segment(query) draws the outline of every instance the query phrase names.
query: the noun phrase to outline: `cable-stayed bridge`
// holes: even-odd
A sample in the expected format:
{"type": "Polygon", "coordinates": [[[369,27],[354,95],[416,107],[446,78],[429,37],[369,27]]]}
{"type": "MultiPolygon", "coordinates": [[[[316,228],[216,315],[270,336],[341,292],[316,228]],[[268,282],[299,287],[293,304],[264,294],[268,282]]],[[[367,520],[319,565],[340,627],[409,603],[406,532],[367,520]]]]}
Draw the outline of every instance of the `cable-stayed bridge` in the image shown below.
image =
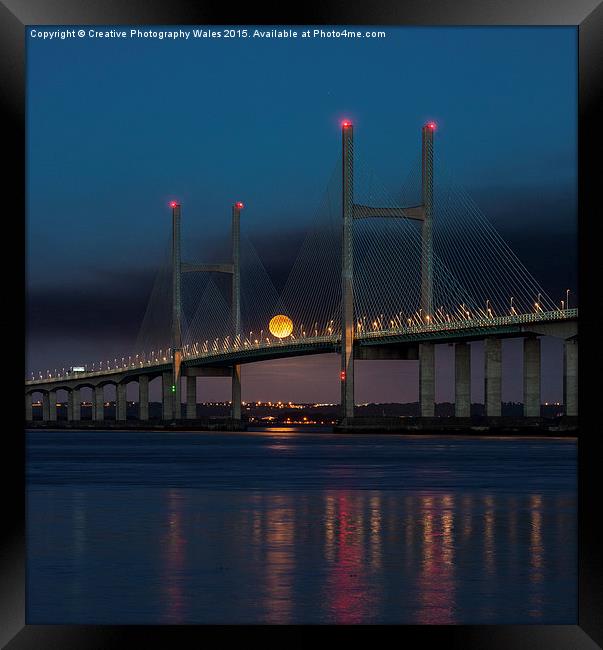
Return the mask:
{"type": "Polygon", "coordinates": [[[169,253],[159,269],[134,349],[127,356],[38,374],[26,380],[26,420],[32,421],[32,395],[42,394],[43,420],[57,420],[56,391],[68,391],[68,420],[81,420],[81,388],[93,388],[93,420],[104,420],[104,386],[116,385],[116,420],[126,421],[126,384],[139,383],[139,418],[149,419],[149,381],[161,376],[164,420],[196,419],[197,376],[227,376],[232,378],[232,419],[241,420],[241,364],[262,360],[330,352],[340,353],[341,419],[349,423],[354,416],[354,361],[369,359],[418,359],[421,416],[433,417],[435,402],[435,344],[455,344],[455,416],[470,417],[470,341],[484,340],[485,402],[487,416],[501,415],[502,338],[521,337],[524,342],[524,416],[540,416],[540,335],[564,338],[564,401],[566,415],[577,416],[577,309],[569,306],[569,289],[559,302],[551,299],[499,235],[466,192],[454,182],[434,147],[436,126],[432,121],[422,127],[420,155],[398,192],[390,193],[355,151],[353,124],[342,122],[342,152],[311,225],[283,285],[279,288],[249,239],[241,234],[242,202],[232,204],[231,251],[212,261],[198,261],[186,238],[181,237],[181,204],[172,201],[172,228],[169,253]]]}

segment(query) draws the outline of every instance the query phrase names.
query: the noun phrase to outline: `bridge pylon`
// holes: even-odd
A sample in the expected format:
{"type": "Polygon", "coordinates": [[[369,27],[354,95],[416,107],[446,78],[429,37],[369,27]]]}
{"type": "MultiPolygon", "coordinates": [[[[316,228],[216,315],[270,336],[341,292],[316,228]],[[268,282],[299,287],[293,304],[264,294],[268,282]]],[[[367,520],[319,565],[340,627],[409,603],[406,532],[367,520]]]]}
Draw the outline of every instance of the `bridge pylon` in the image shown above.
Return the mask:
{"type": "MultiPolygon", "coordinates": [[[[178,246],[178,259],[174,253],[173,259],[174,269],[179,268],[181,273],[194,272],[225,273],[231,275],[232,294],[231,299],[232,320],[234,343],[241,343],[241,308],[240,243],[240,214],[245,205],[238,200],[232,206],[232,263],[196,264],[180,263],[178,246]]],[[[233,364],[232,369],[232,383],[231,418],[241,420],[241,364],[233,364]]],[[[187,389],[187,418],[192,419],[192,415],[196,414],[196,390],[191,383],[187,389]]],[[[173,322],[179,321],[177,325],[173,325],[173,332],[180,331],[180,288],[174,280],[174,300],[178,294],[178,313],[174,305],[173,322]]],[[[180,373],[176,385],[176,390],[178,410],[178,419],[180,415],[180,373]]],[[[179,220],[177,234],[179,238],[179,220]]],[[[174,365],[174,377],[176,378],[175,367],[174,365]]]]}
{"type": "MultiPolygon", "coordinates": [[[[232,305],[234,341],[240,344],[241,338],[241,302],[240,279],[240,212],[244,206],[242,202],[235,202],[232,207],[232,305]]],[[[236,420],[241,420],[241,364],[234,364],[232,368],[231,401],[231,417],[236,420]]]]}
{"type": "Polygon", "coordinates": [[[352,122],[344,121],[342,125],[342,162],[343,178],[342,185],[343,197],[342,263],[342,295],[341,332],[341,396],[342,416],[344,420],[354,416],[354,312],[353,289],[353,206],[354,194],[353,190],[354,172],[353,128],[352,122]]]}
{"type": "Polygon", "coordinates": [[[422,194],[423,216],[421,227],[421,307],[425,316],[433,317],[433,225],[432,221],[433,213],[433,186],[434,178],[433,147],[435,123],[430,122],[422,127],[422,194]]]}
{"type": "Polygon", "coordinates": [[[173,201],[169,204],[172,209],[172,383],[168,390],[171,397],[167,415],[170,420],[180,419],[181,401],[181,374],[182,352],[181,305],[181,246],[180,233],[181,207],[178,202],[173,201]]]}
{"type": "MultiPolygon", "coordinates": [[[[433,312],[433,232],[432,227],[433,205],[433,147],[435,123],[430,121],[422,127],[422,201],[421,205],[397,208],[361,205],[354,202],[354,157],[353,124],[346,119],[342,124],[342,268],[341,337],[341,416],[344,424],[350,418],[354,418],[354,358],[353,241],[353,220],[361,218],[401,218],[421,221],[421,292],[420,299],[423,317],[428,321],[433,312]]],[[[424,378],[423,384],[428,390],[426,394],[433,392],[433,372],[428,372],[432,364],[426,362],[427,357],[423,355],[422,365],[424,378]]],[[[424,408],[424,415],[432,415],[433,406],[424,408]]]]}

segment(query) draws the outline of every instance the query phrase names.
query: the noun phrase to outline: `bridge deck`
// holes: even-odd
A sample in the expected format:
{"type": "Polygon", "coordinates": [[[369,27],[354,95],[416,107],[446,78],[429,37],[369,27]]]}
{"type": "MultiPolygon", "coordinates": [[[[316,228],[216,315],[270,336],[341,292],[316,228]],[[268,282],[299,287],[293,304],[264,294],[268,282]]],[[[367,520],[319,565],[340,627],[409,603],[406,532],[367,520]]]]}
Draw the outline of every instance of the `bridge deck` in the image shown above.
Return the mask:
{"type": "MultiPolygon", "coordinates": [[[[575,322],[578,317],[578,309],[570,309],[535,313],[493,317],[486,319],[461,320],[446,322],[412,324],[404,327],[357,332],[355,341],[358,346],[401,345],[422,342],[453,342],[457,340],[475,340],[489,336],[510,337],[523,335],[531,327],[552,323],[575,322]]],[[[298,338],[274,339],[258,343],[246,341],[241,345],[217,345],[202,348],[186,346],[184,352],[184,366],[232,365],[295,356],[339,352],[341,338],[339,334],[298,338]]],[[[145,374],[158,374],[171,368],[170,357],[166,355],[160,361],[156,359],[130,362],[123,365],[77,373],[69,373],[26,380],[25,385],[29,387],[101,378],[105,377],[109,380],[123,381],[124,377],[145,374]]]]}

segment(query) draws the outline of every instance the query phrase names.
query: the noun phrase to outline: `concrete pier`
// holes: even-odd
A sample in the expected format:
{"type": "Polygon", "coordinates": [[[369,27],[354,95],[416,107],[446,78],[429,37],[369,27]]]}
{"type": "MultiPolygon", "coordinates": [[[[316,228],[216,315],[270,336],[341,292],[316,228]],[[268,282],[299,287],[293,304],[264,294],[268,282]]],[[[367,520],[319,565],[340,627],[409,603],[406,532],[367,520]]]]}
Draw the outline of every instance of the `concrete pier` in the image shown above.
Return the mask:
{"type": "Polygon", "coordinates": [[[126,383],[118,383],[116,387],[116,420],[124,422],[127,420],[127,411],[126,388],[126,383]]]}
{"type": "Polygon", "coordinates": [[[162,419],[165,421],[171,421],[175,419],[174,413],[172,388],[172,378],[173,376],[171,371],[162,372],[162,419]]]}
{"type": "Polygon", "coordinates": [[[524,338],[523,347],[523,375],[524,381],[523,388],[524,416],[529,417],[540,417],[541,413],[541,346],[540,339],[533,337],[524,338]]]}
{"type": "Polygon", "coordinates": [[[77,389],[73,389],[69,391],[68,398],[68,421],[81,421],[81,407],[80,388],[77,389]]]}
{"type": "Polygon", "coordinates": [[[421,343],[419,346],[419,391],[420,413],[421,417],[434,417],[435,413],[435,345],[432,343],[421,343]]]}
{"type": "Polygon", "coordinates": [[[49,421],[50,417],[49,396],[48,392],[43,392],[42,395],[42,417],[43,421],[49,421]]]}
{"type": "Polygon", "coordinates": [[[465,342],[455,343],[455,417],[470,418],[471,392],[471,349],[469,344],[465,342]]]}
{"type": "Polygon", "coordinates": [[[29,422],[33,421],[33,415],[32,394],[25,394],[25,421],[29,422]]]}
{"type": "Polygon", "coordinates": [[[485,380],[485,388],[484,395],[486,411],[486,416],[491,417],[501,417],[502,388],[502,340],[498,338],[486,338],[484,346],[485,370],[484,376],[485,380]]]}
{"type": "Polygon", "coordinates": [[[196,402],[197,404],[197,380],[196,376],[186,376],[186,419],[196,419],[197,415],[196,402]]]}
{"type": "Polygon", "coordinates": [[[149,377],[146,375],[142,375],[138,378],[139,388],[139,420],[146,421],[149,419],[149,377]]]}
{"type": "Polygon", "coordinates": [[[104,386],[96,386],[93,391],[93,395],[92,400],[93,403],[92,408],[92,419],[95,421],[104,421],[104,386]]]}
{"type": "Polygon", "coordinates": [[[569,339],[564,341],[564,360],[563,367],[564,371],[563,384],[563,388],[565,411],[565,416],[578,416],[578,339],[569,339]]]}
{"type": "Polygon", "coordinates": [[[48,394],[49,402],[49,421],[57,421],[57,408],[56,404],[57,400],[57,394],[55,390],[51,390],[48,394]]]}
{"type": "Polygon", "coordinates": [[[232,418],[236,420],[241,419],[241,365],[234,365],[232,371],[232,395],[231,410],[232,418]]]}

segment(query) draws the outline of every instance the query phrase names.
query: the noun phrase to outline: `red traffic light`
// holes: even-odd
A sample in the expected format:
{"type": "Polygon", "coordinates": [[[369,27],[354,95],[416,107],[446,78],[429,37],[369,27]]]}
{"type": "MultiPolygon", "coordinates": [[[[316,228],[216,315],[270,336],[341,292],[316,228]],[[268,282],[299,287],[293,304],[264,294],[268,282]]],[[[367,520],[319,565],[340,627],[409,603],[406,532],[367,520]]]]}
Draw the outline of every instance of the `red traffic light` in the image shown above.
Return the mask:
{"type": "Polygon", "coordinates": [[[340,373],[340,377],[341,381],[344,381],[346,377],[346,373],[345,371],[341,371],[340,373]]]}

